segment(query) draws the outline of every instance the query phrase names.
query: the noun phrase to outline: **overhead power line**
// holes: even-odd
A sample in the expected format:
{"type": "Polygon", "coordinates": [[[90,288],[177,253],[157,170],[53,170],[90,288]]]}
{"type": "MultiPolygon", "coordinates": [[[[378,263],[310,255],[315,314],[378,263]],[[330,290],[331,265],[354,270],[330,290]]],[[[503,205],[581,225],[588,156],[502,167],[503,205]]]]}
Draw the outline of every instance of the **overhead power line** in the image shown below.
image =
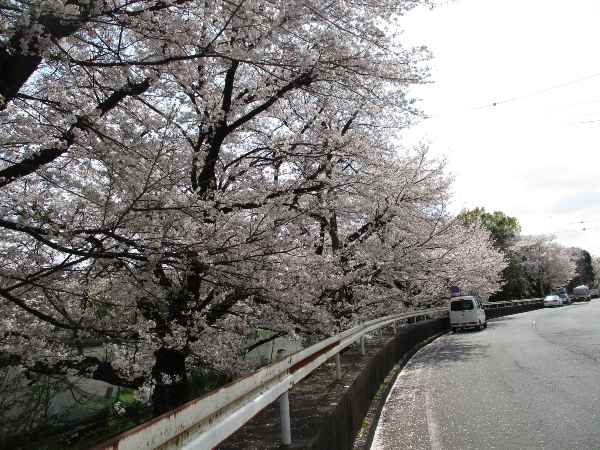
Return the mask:
{"type": "Polygon", "coordinates": [[[596,73],[590,75],[565,82],[550,86],[537,90],[531,92],[497,101],[472,108],[473,109],[481,109],[493,107],[503,104],[520,100],[540,95],[550,91],[558,89],[583,82],[597,77],[600,77],[600,73],[596,73]]]}
{"type": "MultiPolygon", "coordinates": [[[[500,105],[517,101],[537,96],[558,89],[577,84],[596,78],[600,77],[600,72],[550,86],[523,94],[495,101],[477,106],[469,107],[457,112],[462,112],[475,111],[489,108],[493,108],[500,105]]],[[[426,120],[429,119],[440,118],[447,115],[446,113],[439,115],[426,115],[422,118],[426,120]]],[[[591,104],[597,101],[589,101],[587,102],[578,102],[572,103],[569,105],[591,104]]],[[[592,121],[577,121],[573,123],[592,123],[592,121]]]]}

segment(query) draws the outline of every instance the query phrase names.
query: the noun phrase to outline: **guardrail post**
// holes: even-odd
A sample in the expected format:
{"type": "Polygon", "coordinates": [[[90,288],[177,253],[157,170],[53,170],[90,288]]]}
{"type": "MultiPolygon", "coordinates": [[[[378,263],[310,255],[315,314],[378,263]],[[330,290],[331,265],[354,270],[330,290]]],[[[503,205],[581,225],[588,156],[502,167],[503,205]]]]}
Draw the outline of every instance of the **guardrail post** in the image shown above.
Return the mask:
{"type": "Polygon", "coordinates": [[[338,352],[335,356],[336,370],[336,379],[339,380],[342,378],[341,363],[341,358],[339,353],[338,352]]]}
{"type": "Polygon", "coordinates": [[[290,445],[292,441],[291,438],[291,425],[290,421],[289,398],[288,391],[287,391],[279,397],[280,416],[281,430],[281,437],[283,445],[290,445]]]}
{"type": "Polygon", "coordinates": [[[366,339],[364,335],[360,338],[361,352],[362,356],[364,356],[366,355],[365,342],[366,339]]]}

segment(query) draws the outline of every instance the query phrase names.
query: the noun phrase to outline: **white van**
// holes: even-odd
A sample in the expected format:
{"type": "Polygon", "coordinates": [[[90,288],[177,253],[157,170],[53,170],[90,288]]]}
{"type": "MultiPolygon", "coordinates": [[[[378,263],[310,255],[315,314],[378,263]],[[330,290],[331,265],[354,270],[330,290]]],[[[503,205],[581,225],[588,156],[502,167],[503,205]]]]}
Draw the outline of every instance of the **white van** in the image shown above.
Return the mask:
{"type": "Polygon", "coordinates": [[[449,310],[450,324],[452,330],[455,331],[465,328],[479,328],[480,330],[487,327],[487,322],[485,312],[481,301],[478,297],[472,296],[462,296],[458,297],[450,298],[449,310]]]}

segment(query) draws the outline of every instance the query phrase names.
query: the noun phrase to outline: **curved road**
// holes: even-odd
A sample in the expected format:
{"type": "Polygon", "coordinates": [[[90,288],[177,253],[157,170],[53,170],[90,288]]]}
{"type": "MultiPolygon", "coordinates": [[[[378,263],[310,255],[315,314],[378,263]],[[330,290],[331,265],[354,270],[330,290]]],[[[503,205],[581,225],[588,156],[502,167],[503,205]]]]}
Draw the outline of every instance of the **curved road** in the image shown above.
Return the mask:
{"type": "Polygon", "coordinates": [[[600,449],[600,299],[587,303],[578,303],[560,308],[539,310],[491,320],[487,330],[444,335],[415,354],[398,377],[386,401],[373,441],[372,450],[427,449],[600,449]]]}

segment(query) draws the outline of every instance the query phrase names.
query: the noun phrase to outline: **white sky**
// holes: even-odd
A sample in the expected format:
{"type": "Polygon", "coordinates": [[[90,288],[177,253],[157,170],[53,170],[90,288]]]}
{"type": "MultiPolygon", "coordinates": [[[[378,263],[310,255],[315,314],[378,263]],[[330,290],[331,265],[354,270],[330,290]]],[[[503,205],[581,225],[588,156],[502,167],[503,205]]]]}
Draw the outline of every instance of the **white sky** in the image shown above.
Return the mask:
{"type": "Polygon", "coordinates": [[[434,54],[431,63],[431,84],[414,88],[411,93],[421,99],[420,106],[431,117],[409,132],[409,139],[428,140],[434,153],[447,156],[449,171],[455,175],[455,210],[484,206],[489,212],[499,210],[518,218],[525,234],[553,233],[563,245],[581,247],[600,257],[600,0],[454,0],[431,10],[424,8],[413,11],[403,19],[404,39],[411,44],[426,44],[434,54]]]}

